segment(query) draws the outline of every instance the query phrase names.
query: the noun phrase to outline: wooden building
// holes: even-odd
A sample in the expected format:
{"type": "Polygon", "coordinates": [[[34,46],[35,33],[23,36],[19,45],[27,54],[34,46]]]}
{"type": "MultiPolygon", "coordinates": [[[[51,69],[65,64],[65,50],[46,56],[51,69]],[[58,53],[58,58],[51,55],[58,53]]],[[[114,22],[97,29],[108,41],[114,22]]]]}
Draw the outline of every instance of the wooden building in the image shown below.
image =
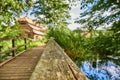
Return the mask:
{"type": "Polygon", "coordinates": [[[22,36],[25,37],[29,38],[33,40],[37,40],[42,39],[45,34],[47,30],[46,28],[39,24],[38,24],[34,21],[27,17],[22,17],[24,18],[20,18],[18,21],[22,30],[22,36]]]}

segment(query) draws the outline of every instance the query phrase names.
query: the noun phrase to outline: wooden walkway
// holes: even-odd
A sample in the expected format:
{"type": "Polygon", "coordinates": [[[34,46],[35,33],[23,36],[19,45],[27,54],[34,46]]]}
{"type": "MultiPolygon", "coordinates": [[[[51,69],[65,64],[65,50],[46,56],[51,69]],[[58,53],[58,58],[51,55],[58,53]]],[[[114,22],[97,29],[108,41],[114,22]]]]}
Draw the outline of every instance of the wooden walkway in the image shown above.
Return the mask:
{"type": "Polygon", "coordinates": [[[19,55],[7,63],[2,66],[0,66],[0,80],[29,80],[30,77],[32,73],[33,72],[36,65],[43,51],[43,47],[36,47],[30,50],[28,50],[19,55]]]}
{"type": "Polygon", "coordinates": [[[4,65],[0,67],[0,80],[88,80],[86,76],[82,73],[73,61],[69,58],[61,47],[52,39],[50,39],[45,49],[43,47],[37,47],[30,50],[28,50],[24,52],[20,55],[15,58],[4,65]],[[42,50],[44,49],[44,51],[42,50]]]}

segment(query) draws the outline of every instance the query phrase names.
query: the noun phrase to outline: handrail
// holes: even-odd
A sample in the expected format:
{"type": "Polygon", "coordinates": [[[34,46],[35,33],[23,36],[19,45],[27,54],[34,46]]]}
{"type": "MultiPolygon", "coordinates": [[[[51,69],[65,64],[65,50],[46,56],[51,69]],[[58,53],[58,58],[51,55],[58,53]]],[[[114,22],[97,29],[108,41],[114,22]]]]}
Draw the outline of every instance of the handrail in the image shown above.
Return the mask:
{"type": "Polygon", "coordinates": [[[0,40],[8,40],[13,39],[15,38],[7,37],[2,37],[4,38],[0,38],[0,40]]]}
{"type": "Polygon", "coordinates": [[[0,42],[1,41],[11,40],[12,46],[10,47],[13,47],[9,49],[2,52],[2,50],[3,46],[0,45],[0,62],[2,60],[2,56],[1,55],[4,54],[9,53],[7,52],[12,52],[12,57],[15,57],[16,53],[14,52],[21,47],[23,47],[24,46],[26,50],[27,48],[27,38],[15,37],[16,38],[11,37],[13,38],[7,37],[9,38],[3,37],[5,38],[0,38],[0,42]],[[24,40],[24,44],[17,46],[15,46],[15,41],[19,39],[23,39],[24,40]]]}
{"type": "Polygon", "coordinates": [[[4,54],[10,52],[19,48],[26,45],[27,44],[22,44],[24,45],[20,45],[14,48],[9,49],[2,52],[0,52],[0,54],[4,54]]]}
{"type": "Polygon", "coordinates": [[[8,40],[21,38],[22,37],[2,37],[4,38],[0,38],[0,40],[8,40]]]}

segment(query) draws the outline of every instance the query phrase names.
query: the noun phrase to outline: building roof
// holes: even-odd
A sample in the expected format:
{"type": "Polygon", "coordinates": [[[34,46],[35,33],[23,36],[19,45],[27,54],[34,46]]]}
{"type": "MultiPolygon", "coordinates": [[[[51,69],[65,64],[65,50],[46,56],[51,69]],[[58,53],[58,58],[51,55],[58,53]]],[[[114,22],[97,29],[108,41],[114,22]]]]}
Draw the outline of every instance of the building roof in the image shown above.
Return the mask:
{"type": "MultiPolygon", "coordinates": [[[[33,29],[33,31],[35,34],[40,34],[40,35],[43,35],[43,33],[42,32],[46,32],[48,30],[44,27],[42,25],[38,24],[34,21],[33,20],[27,17],[20,18],[18,21],[20,23],[20,22],[27,22],[27,25],[26,24],[23,24],[24,26],[29,26],[30,28],[33,29]]],[[[22,23],[21,24],[22,24],[22,23]]]]}
{"type": "Polygon", "coordinates": [[[29,27],[33,28],[31,29],[39,30],[43,32],[47,30],[46,28],[39,26],[38,26],[28,23],[29,27]]]}
{"type": "Polygon", "coordinates": [[[33,29],[33,31],[35,34],[42,35],[46,35],[44,33],[33,29]]]}
{"type": "Polygon", "coordinates": [[[36,24],[34,23],[36,22],[31,19],[25,16],[25,17],[18,19],[18,22],[23,21],[25,21],[32,24],[36,24]]]}

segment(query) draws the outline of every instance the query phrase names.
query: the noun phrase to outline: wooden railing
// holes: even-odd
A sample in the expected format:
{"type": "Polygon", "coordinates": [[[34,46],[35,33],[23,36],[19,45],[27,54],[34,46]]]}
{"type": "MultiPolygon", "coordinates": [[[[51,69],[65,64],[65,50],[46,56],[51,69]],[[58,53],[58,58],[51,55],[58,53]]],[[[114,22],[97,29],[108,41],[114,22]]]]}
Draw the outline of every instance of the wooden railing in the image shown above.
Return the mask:
{"type": "MultiPolygon", "coordinates": [[[[10,49],[3,51],[2,52],[3,46],[4,45],[0,45],[0,63],[2,60],[2,54],[6,54],[7,53],[12,52],[12,57],[15,57],[16,53],[16,50],[19,49],[19,48],[24,46],[24,49],[27,49],[27,39],[26,38],[22,38],[18,37],[16,38],[0,38],[0,41],[6,41],[11,40],[11,44],[12,44],[10,49]],[[23,39],[24,40],[24,44],[16,46],[15,41],[19,39],[23,39]]],[[[7,46],[7,45],[6,44],[6,46],[7,46]]]]}

